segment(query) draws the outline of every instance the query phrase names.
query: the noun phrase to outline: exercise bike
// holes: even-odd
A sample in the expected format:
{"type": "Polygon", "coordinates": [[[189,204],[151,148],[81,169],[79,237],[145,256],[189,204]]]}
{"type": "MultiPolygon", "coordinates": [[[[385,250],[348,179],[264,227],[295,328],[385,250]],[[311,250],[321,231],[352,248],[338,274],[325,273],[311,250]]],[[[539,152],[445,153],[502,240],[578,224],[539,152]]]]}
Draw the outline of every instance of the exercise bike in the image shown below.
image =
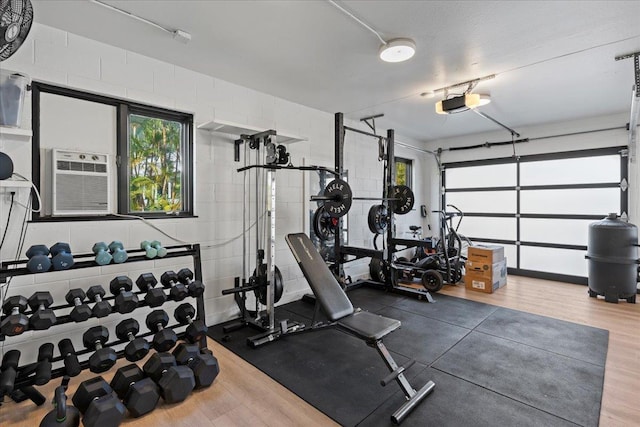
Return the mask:
{"type": "MultiPolygon", "coordinates": [[[[458,232],[464,213],[454,205],[447,205],[447,207],[454,208],[453,212],[438,211],[440,218],[440,233],[441,237],[434,245],[431,239],[425,245],[417,246],[411,261],[401,256],[395,261],[393,267],[397,269],[405,280],[411,281],[418,276],[424,288],[430,292],[436,292],[443,288],[444,283],[455,284],[462,279],[464,272],[464,267],[467,257],[467,249],[471,244],[470,240],[458,232]],[[454,218],[459,218],[454,227],[454,218]]],[[[410,229],[415,237],[421,237],[421,226],[410,226],[410,229]]]]}

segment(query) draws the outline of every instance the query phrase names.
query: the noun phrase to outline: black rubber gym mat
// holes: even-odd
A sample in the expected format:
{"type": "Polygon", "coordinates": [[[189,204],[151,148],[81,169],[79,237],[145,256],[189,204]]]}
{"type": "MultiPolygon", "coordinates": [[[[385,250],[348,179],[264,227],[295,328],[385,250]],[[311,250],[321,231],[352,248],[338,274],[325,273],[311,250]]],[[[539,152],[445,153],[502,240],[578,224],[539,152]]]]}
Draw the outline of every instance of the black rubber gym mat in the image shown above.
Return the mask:
{"type": "Polygon", "coordinates": [[[432,304],[427,304],[423,301],[415,299],[407,298],[398,299],[392,306],[399,309],[442,321],[466,328],[472,329],[478,325],[495,311],[497,307],[482,303],[438,294],[435,294],[434,298],[436,302],[432,304]]]}
{"type": "MultiPolygon", "coordinates": [[[[431,426],[444,427],[513,426],[524,427],[577,426],[575,424],[549,414],[458,378],[436,370],[432,368],[427,368],[411,381],[421,385],[430,379],[436,383],[435,389],[402,423],[402,427],[420,427],[431,426]]],[[[357,426],[392,426],[390,416],[404,401],[404,394],[399,390],[373,413],[357,426]]]]}
{"type": "MultiPolygon", "coordinates": [[[[402,425],[439,426],[562,426],[576,424],[590,426],[598,424],[608,338],[608,331],[437,294],[435,304],[373,289],[359,288],[347,293],[354,305],[402,321],[402,327],[387,336],[384,341],[400,365],[410,357],[418,361],[407,373],[412,385],[418,389],[431,378],[437,384],[434,392],[404,421],[402,425]]],[[[395,383],[382,388],[378,382],[388,371],[377,353],[362,341],[336,330],[326,330],[291,336],[256,349],[246,346],[246,337],[257,333],[250,329],[232,332],[230,342],[224,342],[220,325],[209,328],[209,335],[342,425],[387,425],[392,412],[405,400],[395,383]]],[[[313,314],[313,305],[299,300],[279,307],[276,312],[282,317],[309,322],[313,314]]]]}
{"type": "MultiPolygon", "coordinates": [[[[231,340],[227,342],[220,341],[221,333],[221,326],[209,327],[209,335],[238,355],[255,366],[343,426],[354,426],[376,409],[398,389],[394,386],[381,387],[379,382],[388,372],[381,357],[361,340],[336,330],[325,330],[289,337],[274,343],[267,344],[257,349],[251,349],[246,345],[245,338],[253,333],[248,328],[230,334],[231,340]]],[[[416,363],[412,369],[418,372],[426,367],[416,363]]],[[[407,361],[405,357],[397,356],[396,361],[401,364],[407,361]]]]}
{"type": "Polygon", "coordinates": [[[467,381],[559,417],[584,426],[598,426],[604,371],[604,367],[483,333],[473,331],[463,339],[436,362],[432,367],[467,381]]]}
{"type": "Polygon", "coordinates": [[[608,331],[564,321],[544,317],[504,308],[499,308],[495,313],[479,325],[475,330],[503,338],[591,363],[601,366],[605,366],[608,342],[608,331]]]}

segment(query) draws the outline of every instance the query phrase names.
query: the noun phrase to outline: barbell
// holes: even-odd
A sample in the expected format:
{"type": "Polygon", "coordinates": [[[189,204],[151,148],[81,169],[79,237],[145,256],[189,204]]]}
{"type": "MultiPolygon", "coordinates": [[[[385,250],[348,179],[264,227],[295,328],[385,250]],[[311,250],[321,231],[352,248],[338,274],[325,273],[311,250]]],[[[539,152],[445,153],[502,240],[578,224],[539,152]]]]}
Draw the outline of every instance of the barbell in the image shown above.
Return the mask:
{"type": "Polygon", "coordinates": [[[324,190],[322,195],[310,197],[312,201],[324,201],[324,206],[325,210],[331,217],[338,218],[347,214],[351,207],[353,200],[372,200],[393,201],[393,212],[401,215],[409,213],[413,207],[415,199],[413,192],[408,186],[402,185],[391,186],[391,197],[384,198],[366,197],[353,197],[351,189],[348,183],[341,179],[336,178],[328,184],[324,190]]]}

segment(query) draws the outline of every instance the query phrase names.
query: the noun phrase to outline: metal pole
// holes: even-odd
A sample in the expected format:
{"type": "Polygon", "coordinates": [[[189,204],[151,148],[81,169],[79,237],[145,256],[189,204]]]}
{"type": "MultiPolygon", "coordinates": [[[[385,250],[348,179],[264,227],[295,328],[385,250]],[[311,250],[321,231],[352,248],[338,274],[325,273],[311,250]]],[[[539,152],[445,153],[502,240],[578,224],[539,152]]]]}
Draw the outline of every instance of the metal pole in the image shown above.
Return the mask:
{"type": "Polygon", "coordinates": [[[267,186],[268,190],[267,207],[267,212],[270,218],[269,223],[269,241],[266,247],[266,254],[268,278],[267,297],[267,307],[269,319],[269,331],[273,331],[275,326],[275,310],[274,306],[275,302],[275,251],[276,238],[275,234],[276,230],[276,189],[275,170],[267,170],[267,186]]]}
{"type": "MultiPolygon", "coordinates": [[[[335,170],[339,175],[337,176],[342,177],[344,165],[344,137],[345,131],[343,121],[343,113],[337,112],[335,116],[334,124],[335,128],[335,170]]],[[[340,218],[337,225],[337,231],[335,234],[335,242],[334,246],[335,262],[336,270],[335,272],[340,278],[343,274],[343,266],[341,260],[341,254],[342,234],[343,220],[340,218]]]]}
{"type": "MultiPolygon", "coordinates": [[[[395,233],[395,225],[393,209],[397,203],[393,200],[389,200],[387,204],[389,215],[389,219],[387,229],[387,244],[383,256],[386,260],[389,267],[389,273],[387,276],[387,285],[392,286],[396,281],[396,271],[390,267],[393,261],[393,254],[395,251],[394,237],[395,233]]],[[[385,161],[387,162],[387,175],[385,185],[385,190],[383,197],[388,197],[392,187],[395,185],[396,179],[396,175],[394,147],[394,129],[387,129],[387,156],[385,161]]]]}

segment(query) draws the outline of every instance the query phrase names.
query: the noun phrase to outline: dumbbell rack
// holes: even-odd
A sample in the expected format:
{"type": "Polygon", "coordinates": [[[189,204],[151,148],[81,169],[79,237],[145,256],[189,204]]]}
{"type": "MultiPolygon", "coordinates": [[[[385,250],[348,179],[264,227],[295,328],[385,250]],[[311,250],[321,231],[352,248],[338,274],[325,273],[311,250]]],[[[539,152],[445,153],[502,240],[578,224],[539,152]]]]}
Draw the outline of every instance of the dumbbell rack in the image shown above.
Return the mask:
{"type": "MultiPolygon", "coordinates": [[[[38,362],[17,367],[17,375],[14,384],[14,391],[9,395],[16,403],[29,398],[39,405],[45,402],[44,398],[34,387],[36,378],[33,374],[38,362]]],[[[202,281],[201,253],[199,244],[188,244],[184,245],[167,246],[167,255],[156,260],[188,256],[193,257],[193,268],[194,280],[202,281]]],[[[27,260],[19,260],[17,261],[4,261],[0,263],[0,283],[5,283],[10,277],[34,274],[40,274],[29,271],[26,266],[27,260]]],[[[63,271],[100,267],[95,261],[95,253],[86,253],[82,254],[73,254],[75,263],[71,268],[63,271]]],[[[143,249],[126,249],[129,256],[126,262],[121,265],[142,261],[151,261],[146,257],[143,249]]],[[[201,320],[206,323],[204,303],[204,295],[189,298],[196,298],[196,315],[194,320],[201,320]]],[[[56,316],[56,322],[51,328],[68,323],[76,323],[68,315],[56,316]]],[[[61,366],[52,370],[50,380],[65,375],[65,367],[61,366]]],[[[128,340],[114,340],[104,344],[104,347],[113,347],[128,343],[128,340]]],[[[84,349],[76,349],[75,354],[79,357],[92,354],[94,350],[84,349]]],[[[51,310],[55,310],[74,308],[73,304],[51,305],[51,310]]],[[[79,360],[82,370],[90,368],[88,358],[84,360],[79,360]]],[[[140,297],[136,309],[148,306],[147,302],[140,297]]],[[[166,328],[175,329],[186,326],[178,323],[166,325],[166,328]]],[[[201,349],[207,348],[206,337],[202,337],[199,344],[201,349]]],[[[138,333],[136,337],[145,337],[153,336],[154,332],[138,333]]],[[[101,300],[106,301],[116,300],[114,295],[105,295],[101,300]]],[[[63,356],[58,356],[51,359],[52,364],[63,361],[63,356]]],[[[124,348],[116,351],[118,359],[124,357],[124,348]]],[[[184,339],[185,332],[176,333],[179,339],[184,339]]],[[[137,295],[145,295],[145,291],[131,291],[137,295]]],[[[34,313],[29,309],[23,313],[28,316],[34,313]]],[[[7,337],[0,334],[0,342],[5,341],[7,337]]],[[[109,315],[120,314],[114,311],[109,315]]]]}

